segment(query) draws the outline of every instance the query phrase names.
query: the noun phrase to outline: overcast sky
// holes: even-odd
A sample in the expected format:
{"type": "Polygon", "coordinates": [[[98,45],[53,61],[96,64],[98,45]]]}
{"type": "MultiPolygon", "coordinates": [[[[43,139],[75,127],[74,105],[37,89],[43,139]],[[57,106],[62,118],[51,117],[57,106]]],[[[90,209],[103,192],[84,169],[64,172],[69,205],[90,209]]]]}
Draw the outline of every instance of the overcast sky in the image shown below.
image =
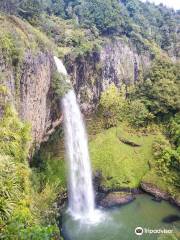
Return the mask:
{"type": "MultiPolygon", "coordinates": [[[[153,3],[158,4],[163,3],[163,5],[165,5],[169,7],[171,7],[177,10],[180,9],[180,0],[148,0],[150,2],[155,2],[153,3]]],[[[140,0],[144,2],[147,1],[147,0],[140,0]]]]}

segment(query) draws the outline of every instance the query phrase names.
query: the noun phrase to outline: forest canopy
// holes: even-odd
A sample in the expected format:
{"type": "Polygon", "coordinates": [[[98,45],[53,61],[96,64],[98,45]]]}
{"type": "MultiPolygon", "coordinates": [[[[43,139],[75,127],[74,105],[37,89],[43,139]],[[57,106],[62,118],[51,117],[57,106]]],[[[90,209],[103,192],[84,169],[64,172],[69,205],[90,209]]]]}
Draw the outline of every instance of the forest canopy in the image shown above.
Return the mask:
{"type": "Polygon", "coordinates": [[[141,38],[155,41],[163,50],[171,51],[171,55],[179,56],[180,48],[179,44],[180,40],[180,11],[175,11],[164,6],[162,4],[157,6],[149,2],[143,3],[138,0],[94,0],[90,1],[84,0],[34,0],[8,0],[6,1],[0,0],[0,9],[7,12],[19,15],[25,18],[32,18],[39,15],[44,12],[57,15],[65,19],[74,19],[82,26],[89,28],[96,28],[102,35],[126,35],[136,41],[140,41],[141,38]]]}

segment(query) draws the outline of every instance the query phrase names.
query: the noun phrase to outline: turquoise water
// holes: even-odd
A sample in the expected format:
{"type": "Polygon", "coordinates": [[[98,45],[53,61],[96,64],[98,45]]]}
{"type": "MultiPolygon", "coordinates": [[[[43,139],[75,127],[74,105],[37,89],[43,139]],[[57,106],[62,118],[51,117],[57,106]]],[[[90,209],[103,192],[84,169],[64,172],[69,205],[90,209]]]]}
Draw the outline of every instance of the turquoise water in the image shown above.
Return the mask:
{"type": "Polygon", "coordinates": [[[175,207],[164,201],[158,202],[153,201],[151,196],[143,194],[137,196],[135,201],[131,203],[118,208],[116,208],[104,211],[102,209],[102,217],[101,221],[95,224],[87,224],[73,219],[66,213],[64,214],[63,219],[63,225],[62,227],[65,240],[134,240],[138,239],[147,240],[154,240],[158,239],[159,234],[153,234],[143,233],[140,237],[135,234],[135,227],[142,227],[144,232],[146,230],[143,228],[150,229],[157,229],[180,230],[180,223],[179,221],[169,224],[163,222],[162,219],[170,215],[176,215],[180,216],[179,210],[175,207]]]}

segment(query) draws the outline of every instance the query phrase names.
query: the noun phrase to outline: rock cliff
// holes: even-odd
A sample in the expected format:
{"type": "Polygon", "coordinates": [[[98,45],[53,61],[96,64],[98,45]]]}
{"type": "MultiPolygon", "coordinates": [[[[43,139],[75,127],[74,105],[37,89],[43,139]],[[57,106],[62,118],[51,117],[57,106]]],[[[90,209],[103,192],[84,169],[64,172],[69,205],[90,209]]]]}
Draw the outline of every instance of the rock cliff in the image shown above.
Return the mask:
{"type": "MultiPolygon", "coordinates": [[[[37,147],[42,141],[46,141],[55,128],[61,121],[60,107],[51,86],[53,79],[53,73],[55,69],[53,58],[54,47],[53,42],[40,32],[35,29],[29,24],[13,16],[2,16],[0,24],[2,29],[0,36],[0,85],[5,85],[10,93],[11,102],[13,103],[22,119],[29,122],[32,127],[32,136],[33,142],[37,147]]],[[[101,94],[112,82],[119,88],[124,84],[126,85],[133,84],[139,79],[139,75],[145,73],[149,67],[151,60],[151,54],[147,51],[139,52],[137,48],[127,39],[116,38],[114,39],[104,39],[104,42],[99,50],[94,50],[88,53],[74,57],[71,54],[65,57],[65,62],[82,109],[86,113],[90,113],[95,109],[99,100],[101,94]]]]}
{"type": "Polygon", "coordinates": [[[47,52],[40,52],[34,57],[30,51],[25,54],[24,60],[21,66],[21,73],[19,77],[19,85],[17,90],[16,80],[12,66],[0,63],[0,69],[2,72],[6,72],[6,81],[0,83],[7,86],[10,93],[10,100],[14,105],[18,112],[21,119],[30,123],[32,130],[32,136],[33,142],[37,147],[42,141],[47,140],[48,134],[52,129],[55,123],[60,120],[60,110],[58,115],[58,113],[54,99],[53,93],[51,88],[52,74],[55,67],[53,61],[52,55],[47,52]]]}
{"type": "Polygon", "coordinates": [[[58,120],[53,115],[55,110],[52,105],[53,97],[51,93],[52,68],[54,68],[52,60],[52,56],[48,53],[39,53],[36,57],[32,57],[31,54],[27,54],[24,63],[21,77],[20,82],[20,104],[18,108],[20,115],[23,120],[30,121],[32,126],[32,136],[36,144],[41,143],[45,138],[48,132],[48,128],[49,130],[53,124],[53,121],[58,120]]]}
{"type": "Polygon", "coordinates": [[[99,52],[94,51],[84,56],[80,56],[73,59],[70,56],[66,58],[66,63],[69,74],[71,75],[73,84],[78,96],[78,98],[82,108],[86,113],[91,111],[95,108],[100,96],[101,92],[105,90],[113,82],[119,89],[123,84],[127,85],[134,84],[139,78],[139,74],[145,74],[150,65],[152,59],[151,54],[147,51],[139,52],[137,48],[129,41],[122,39],[116,39],[112,40],[108,39],[102,46],[99,52]]]}
{"type": "Polygon", "coordinates": [[[43,141],[47,140],[49,135],[53,132],[53,129],[61,122],[61,114],[57,99],[56,100],[52,89],[53,73],[57,70],[54,63],[52,50],[49,48],[48,43],[45,37],[43,38],[41,34],[37,32],[30,25],[15,17],[7,17],[9,16],[1,18],[2,29],[5,28],[5,31],[0,34],[0,86],[6,86],[8,92],[9,100],[15,107],[21,119],[30,123],[32,131],[32,143],[37,147],[43,141]]]}

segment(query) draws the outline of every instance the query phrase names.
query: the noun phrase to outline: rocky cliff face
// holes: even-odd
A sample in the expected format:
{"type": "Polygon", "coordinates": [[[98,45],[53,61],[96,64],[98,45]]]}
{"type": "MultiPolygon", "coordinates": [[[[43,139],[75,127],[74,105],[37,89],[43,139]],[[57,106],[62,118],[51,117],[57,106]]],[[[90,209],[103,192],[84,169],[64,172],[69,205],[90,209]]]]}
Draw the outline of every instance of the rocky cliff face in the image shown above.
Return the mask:
{"type": "Polygon", "coordinates": [[[127,86],[129,84],[133,84],[138,80],[140,72],[145,73],[147,69],[148,69],[150,65],[150,61],[151,57],[149,52],[138,53],[138,52],[137,48],[130,43],[120,39],[118,40],[110,41],[106,44],[104,46],[100,54],[100,60],[102,63],[102,76],[103,90],[107,88],[107,87],[110,83],[114,82],[117,87],[121,87],[121,86],[124,82],[127,86]]]}
{"type": "Polygon", "coordinates": [[[124,84],[128,85],[133,84],[139,79],[139,75],[145,73],[148,69],[150,65],[151,61],[151,54],[147,51],[142,52],[144,53],[139,53],[135,46],[131,42],[120,39],[114,40],[109,40],[104,44],[99,52],[93,52],[84,56],[78,57],[75,59],[71,59],[70,57],[66,59],[68,72],[71,75],[73,84],[78,96],[79,101],[81,105],[83,111],[87,113],[91,111],[95,108],[100,96],[101,92],[105,90],[112,82],[119,88],[124,84]]]}
{"type": "Polygon", "coordinates": [[[54,76],[56,69],[53,57],[53,50],[55,50],[55,46],[53,42],[42,33],[28,23],[14,16],[4,15],[0,15],[0,61],[0,119],[3,114],[3,109],[1,101],[4,101],[3,97],[8,97],[7,101],[14,105],[21,119],[30,123],[32,130],[32,143],[35,147],[39,146],[41,142],[45,141],[55,128],[61,121],[61,116],[59,104],[59,99],[55,94],[52,88],[54,76]],[[7,96],[1,91],[4,86],[8,92],[7,96]]]}
{"type": "MultiPolygon", "coordinates": [[[[48,52],[39,51],[38,54],[33,55],[30,50],[26,52],[18,74],[18,82],[14,66],[6,62],[2,55],[0,58],[0,72],[4,74],[5,78],[1,78],[0,84],[6,85],[10,93],[11,102],[13,102],[21,118],[22,119],[29,122],[32,127],[32,135],[33,143],[37,146],[43,141],[47,140],[49,135],[53,132],[54,128],[61,122],[60,109],[54,99],[54,94],[51,88],[52,77],[55,67],[52,55],[48,52]]],[[[149,68],[151,56],[147,51],[142,54],[139,54],[136,48],[131,44],[120,39],[119,40],[109,41],[105,44],[99,52],[95,51],[84,56],[80,56],[73,59],[69,57],[66,58],[68,72],[71,75],[73,84],[77,94],[82,109],[85,113],[89,113],[94,110],[99,100],[100,94],[113,82],[119,89],[123,83],[127,85],[135,83],[138,79],[140,72],[144,72],[149,68]]]]}
{"type": "Polygon", "coordinates": [[[20,103],[18,109],[22,119],[30,122],[32,126],[32,136],[36,144],[38,144],[45,140],[47,134],[53,124],[53,121],[58,120],[53,116],[55,110],[52,105],[53,97],[51,94],[51,88],[52,70],[54,67],[51,54],[45,53],[39,53],[36,57],[32,57],[30,53],[27,53],[22,69],[22,73],[20,81],[20,103]]]}
{"type": "MultiPolygon", "coordinates": [[[[30,123],[32,127],[32,135],[33,143],[37,146],[43,141],[47,140],[49,136],[61,121],[59,104],[55,98],[55,94],[51,87],[53,79],[53,73],[55,69],[54,61],[52,55],[54,45],[46,36],[39,32],[30,25],[13,16],[2,16],[0,24],[2,30],[0,34],[0,86],[5,85],[10,93],[9,100],[13,103],[22,119],[30,123]]],[[[86,113],[92,112],[96,107],[102,92],[113,82],[119,89],[124,82],[126,85],[134,83],[138,80],[140,73],[144,72],[148,69],[151,59],[149,52],[138,53],[136,47],[127,40],[120,39],[106,40],[100,51],[93,51],[87,54],[73,58],[72,56],[66,56],[65,60],[67,67],[69,73],[83,111],[86,113]]]]}
{"type": "Polygon", "coordinates": [[[0,84],[5,85],[9,92],[9,100],[13,103],[19,114],[22,120],[26,121],[30,123],[32,128],[32,138],[36,148],[42,141],[47,140],[49,134],[50,134],[57,123],[60,122],[60,112],[57,111],[57,106],[54,102],[53,93],[51,89],[52,74],[55,69],[53,58],[51,54],[47,52],[40,52],[36,55],[32,55],[32,54],[29,50],[25,55],[18,78],[18,83],[15,75],[14,68],[9,64],[8,64],[1,57],[0,68],[0,72],[6,75],[5,79],[1,79],[0,84]]]}

